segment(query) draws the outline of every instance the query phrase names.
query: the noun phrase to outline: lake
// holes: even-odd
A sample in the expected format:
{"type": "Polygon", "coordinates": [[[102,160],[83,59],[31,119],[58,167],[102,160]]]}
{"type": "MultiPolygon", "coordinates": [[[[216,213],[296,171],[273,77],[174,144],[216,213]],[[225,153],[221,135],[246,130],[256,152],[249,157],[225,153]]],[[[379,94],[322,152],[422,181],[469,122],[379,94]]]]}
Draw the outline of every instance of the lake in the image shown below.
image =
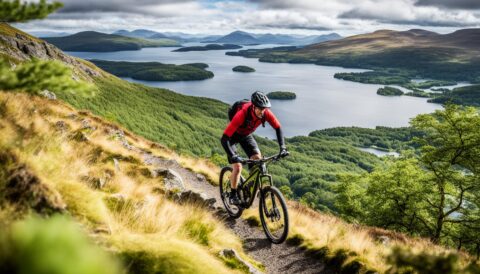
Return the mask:
{"type": "MultiPolygon", "coordinates": [[[[296,93],[298,99],[286,101],[272,100],[272,110],[280,121],[287,137],[302,135],[307,135],[313,130],[344,126],[353,126],[371,128],[378,126],[400,127],[407,126],[410,118],[422,113],[430,113],[437,109],[442,109],[441,105],[428,103],[425,98],[420,98],[405,96],[386,97],[377,95],[375,91],[383,85],[363,84],[333,78],[335,72],[361,72],[365,70],[336,67],[320,66],[309,64],[285,64],[263,63],[255,59],[224,55],[227,50],[209,51],[171,52],[176,48],[145,48],[138,51],[129,51],[102,53],[82,52],[68,52],[69,54],[85,59],[98,59],[114,61],[126,61],[145,62],[155,61],[164,63],[179,64],[201,62],[209,65],[208,69],[216,75],[211,79],[198,81],[156,82],[138,81],[131,79],[126,80],[151,86],[165,88],[183,94],[214,98],[230,104],[238,100],[249,97],[256,89],[267,93],[273,91],[291,91],[296,93]],[[238,65],[246,65],[254,68],[257,72],[249,73],[233,72],[232,68],[238,65]]],[[[266,128],[259,128],[256,133],[263,136],[273,138],[276,134],[268,125],[266,128]]],[[[276,45],[247,46],[243,48],[272,47],[276,45]]]]}

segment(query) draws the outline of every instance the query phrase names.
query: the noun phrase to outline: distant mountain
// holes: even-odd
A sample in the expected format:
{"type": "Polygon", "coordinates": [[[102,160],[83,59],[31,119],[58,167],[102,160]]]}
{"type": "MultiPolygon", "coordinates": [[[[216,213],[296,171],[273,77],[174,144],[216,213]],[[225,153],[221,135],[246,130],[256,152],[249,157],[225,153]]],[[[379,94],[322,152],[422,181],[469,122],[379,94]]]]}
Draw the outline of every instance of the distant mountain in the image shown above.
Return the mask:
{"type": "Polygon", "coordinates": [[[423,78],[471,82],[476,83],[480,82],[480,28],[459,30],[448,34],[439,34],[434,32],[418,29],[414,29],[406,31],[380,30],[370,33],[352,36],[337,40],[318,43],[295,49],[252,49],[226,53],[230,55],[258,58],[265,62],[284,62],[309,63],[356,68],[371,69],[377,71],[358,75],[346,74],[335,76],[338,78],[380,84],[407,83],[413,78],[423,77],[423,78]]]}
{"type": "Polygon", "coordinates": [[[68,51],[106,52],[130,50],[139,50],[144,47],[180,46],[178,42],[170,39],[162,39],[152,40],[129,37],[119,35],[109,34],[91,31],[86,31],[84,32],[80,32],[76,34],[64,37],[52,37],[42,38],[46,41],[55,45],[63,50],[68,51]]]}
{"type": "Polygon", "coordinates": [[[277,34],[256,34],[240,31],[236,31],[212,42],[219,43],[224,43],[247,44],[277,44],[300,45],[305,45],[312,44],[325,41],[334,40],[342,38],[341,36],[335,33],[324,35],[319,35],[305,36],[299,35],[277,34]]]}
{"type": "MultiPolygon", "coordinates": [[[[130,37],[139,38],[151,38],[151,36],[158,34],[160,33],[154,31],[143,29],[136,29],[138,30],[130,31],[132,32],[125,30],[120,30],[113,33],[114,34],[130,37]]],[[[161,37],[164,38],[166,37],[161,37]]]]}
{"type": "Polygon", "coordinates": [[[257,44],[262,43],[257,39],[248,33],[241,31],[235,31],[214,41],[216,43],[221,43],[240,44],[244,44],[242,45],[249,44],[257,44]]]}
{"type": "Polygon", "coordinates": [[[334,33],[323,35],[312,35],[308,36],[302,35],[278,34],[255,34],[242,31],[236,31],[226,35],[212,35],[190,34],[179,32],[159,32],[143,29],[138,29],[133,31],[123,30],[115,31],[113,34],[137,38],[160,39],[171,39],[182,43],[187,42],[219,43],[223,44],[227,43],[234,44],[275,44],[298,45],[306,45],[343,38],[339,35],[334,33]]]}
{"type": "Polygon", "coordinates": [[[388,49],[398,49],[415,48],[419,49],[428,48],[440,48],[451,49],[453,47],[464,50],[471,50],[480,51],[480,29],[467,29],[459,30],[449,34],[439,34],[434,32],[418,29],[412,29],[407,31],[379,30],[371,33],[352,36],[339,40],[311,45],[299,51],[303,52],[322,51],[327,51],[331,53],[336,52],[353,52],[358,53],[377,52],[388,49]]]}
{"type": "Polygon", "coordinates": [[[329,34],[323,35],[309,36],[299,39],[297,44],[300,45],[306,45],[320,43],[322,42],[335,40],[342,39],[343,37],[336,33],[331,33],[329,34]]]}
{"type": "Polygon", "coordinates": [[[212,41],[218,39],[222,37],[222,35],[208,35],[194,34],[190,34],[179,32],[158,32],[150,30],[142,29],[138,29],[133,31],[123,30],[119,30],[112,33],[113,34],[125,36],[129,37],[151,39],[169,39],[174,40],[180,42],[195,42],[212,41]]]}

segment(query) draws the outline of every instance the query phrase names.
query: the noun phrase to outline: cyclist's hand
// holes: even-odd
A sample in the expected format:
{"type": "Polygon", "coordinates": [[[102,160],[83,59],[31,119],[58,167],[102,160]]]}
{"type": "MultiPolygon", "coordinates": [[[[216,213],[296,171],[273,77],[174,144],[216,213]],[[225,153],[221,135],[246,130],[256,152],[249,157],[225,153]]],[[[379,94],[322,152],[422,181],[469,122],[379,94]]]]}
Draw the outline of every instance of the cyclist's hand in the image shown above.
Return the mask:
{"type": "Polygon", "coordinates": [[[282,148],[280,151],[279,156],[283,158],[284,157],[288,156],[289,154],[289,153],[286,148],[282,148]]]}
{"type": "Polygon", "coordinates": [[[231,163],[241,163],[245,160],[243,158],[238,155],[233,155],[231,158],[231,163]]]}

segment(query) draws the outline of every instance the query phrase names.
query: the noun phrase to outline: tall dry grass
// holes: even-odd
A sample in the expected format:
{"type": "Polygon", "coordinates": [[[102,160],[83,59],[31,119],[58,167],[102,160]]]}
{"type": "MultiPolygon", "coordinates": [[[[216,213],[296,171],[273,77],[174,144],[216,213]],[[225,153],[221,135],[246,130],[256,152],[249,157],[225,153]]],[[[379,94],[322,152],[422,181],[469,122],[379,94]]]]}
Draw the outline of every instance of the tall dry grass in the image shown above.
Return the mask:
{"type": "MultiPolygon", "coordinates": [[[[146,256],[135,258],[153,264],[162,261],[161,267],[168,268],[175,264],[192,266],[184,268],[178,267],[175,273],[184,273],[194,269],[200,273],[226,273],[231,271],[218,255],[220,250],[227,248],[236,249],[244,259],[258,265],[254,260],[245,255],[240,240],[206,209],[193,205],[181,205],[173,203],[155,189],[163,185],[162,178],[151,178],[150,174],[136,171],[148,169],[142,162],[142,156],[137,152],[126,149],[116,140],[108,135],[107,127],[113,126],[86,112],[79,112],[59,102],[18,93],[8,93],[0,92],[0,104],[4,103],[0,118],[0,147],[12,150],[18,157],[20,162],[25,163],[38,177],[43,182],[59,193],[66,204],[69,212],[91,232],[102,231],[94,237],[107,246],[111,246],[121,256],[144,254],[146,256]],[[72,137],[75,132],[81,132],[89,141],[79,141],[72,137]],[[85,118],[94,129],[83,129],[82,122],[85,118]],[[119,167],[115,167],[112,160],[113,156],[121,159],[119,167]],[[57,121],[63,121],[66,129],[58,129],[57,121]],[[101,179],[106,183],[100,188],[94,184],[101,179]]],[[[182,164],[193,170],[208,170],[212,175],[216,171],[205,161],[176,155],[172,152],[141,138],[136,137],[125,131],[129,142],[142,149],[158,156],[172,157],[182,164]]]]}

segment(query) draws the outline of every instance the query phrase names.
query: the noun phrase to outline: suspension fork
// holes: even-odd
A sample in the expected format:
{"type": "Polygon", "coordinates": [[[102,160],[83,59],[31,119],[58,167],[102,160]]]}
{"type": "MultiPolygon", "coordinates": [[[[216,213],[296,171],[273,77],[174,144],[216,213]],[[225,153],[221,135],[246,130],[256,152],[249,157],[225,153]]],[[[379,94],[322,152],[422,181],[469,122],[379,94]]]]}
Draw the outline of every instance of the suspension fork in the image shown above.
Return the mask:
{"type": "MultiPolygon", "coordinates": [[[[268,185],[271,186],[273,186],[272,180],[272,176],[270,175],[261,175],[260,177],[259,175],[260,185],[260,191],[261,199],[265,202],[263,211],[264,209],[265,216],[270,217],[271,217],[268,211],[266,204],[266,200],[265,194],[263,190],[263,182],[268,181],[268,185]],[[264,180],[264,178],[267,178],[267,180],[264,180]]],[[[273,195],[271,195],[272,205],[272,213],[275,214],[276,206],[275,200],[273,195]]]]}

